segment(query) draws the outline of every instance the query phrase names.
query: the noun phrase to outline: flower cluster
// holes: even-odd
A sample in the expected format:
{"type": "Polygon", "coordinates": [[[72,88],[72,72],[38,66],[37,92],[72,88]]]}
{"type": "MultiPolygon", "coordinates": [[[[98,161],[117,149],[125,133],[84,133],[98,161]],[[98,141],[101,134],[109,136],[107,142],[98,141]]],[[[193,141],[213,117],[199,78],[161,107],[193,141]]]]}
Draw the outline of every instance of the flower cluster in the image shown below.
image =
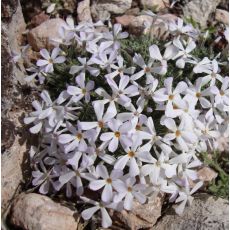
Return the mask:
{"type": "Polygon", "coordinates": [[[115,24],[110,31],[101,31],[102,23],[82,23],[76,26],[69,17],[65,26],[60,29],[60,35],[62,39],[55,39],[57,47],[52,50],[51,55],[45,48],[40,51],[42,59],[38,60],[35,73],[29,79],[37,77],[42,81],[40,73],[44,76],[55,72],[55,65],[66,63],[70,64],[69,72],[76,80],[70,84],[66,84],[66,88],[55,100],[51,100],[49,93],[45,89],[41,94],[42,102],[34,101],[32,106],[36,109],[25,118],[25,124],[32,124],[30,132],[35,134],[40,133],[41,138],[39,148],[32,147],[30,152],[31,160],[34,169],[32,185],[39,186],[39,192],[45,194],[50,192],[65,191],[67,198],[75,195],[90,207],[82,211],[82,217],[87,220],[100,210],[102,218],[102,226],[106,228],[110,226],[112,222],[107,210],[111,208],[119,211],[124,210],[131,210],[134,200],[142,204],[146,203],[151,195],[161,193],[169,194],[169,200],[178,204],[175,209],[178,214],[182,213],[186,204],[192,202],[192,194],[198,190],[203,184],[198,178],[196,170],[202,163],[199,158],[199,152],[217,149],[217,141],[220,136],[228,135],[228,89],[229,77],[221,74],[221,64],[216,57],[211,60],[207,57],[197,58],[192,51],[196,50],[198,36],[194,36],[198,32],[190,25],[185,25],[181,19],[169,24],[169,29],[172,38],[163,49],[154,44],[149,47],[149,59],[145,61],[142,55],[137,53],[133,56],[132,65],[123,57],[121,42],[128,37],[128,33],[122,31],[121,25],[115,24]],[[173,65],[175,69],[183,69],[188,65],[192,66],[194,79],[183,76],[182,80],[177,81],[177,76],[167,76],[169,65],[173,65]],[[73,61],[68,61],[68,56],[61,47],[68,47],[73,44],[85,51],[85,56],[79,56],[73,61]],[[95,191],[93,197],[89,191],[95,191]]]}

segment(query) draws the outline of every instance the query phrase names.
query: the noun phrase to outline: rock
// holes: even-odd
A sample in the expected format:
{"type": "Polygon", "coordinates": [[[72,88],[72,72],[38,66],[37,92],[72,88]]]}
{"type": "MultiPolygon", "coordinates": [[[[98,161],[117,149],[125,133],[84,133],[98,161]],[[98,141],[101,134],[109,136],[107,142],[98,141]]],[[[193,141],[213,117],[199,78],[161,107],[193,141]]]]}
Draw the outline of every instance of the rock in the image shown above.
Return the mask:
{"type": "Polygon", "coordinates": [[[51,49],[53,46],[51,39],[60,37],[58,31],[60,27],[66,24],[65,21],[59,18],[54,18],[56,19],[51,19],[44,22],[42,24],[35,28],[29,31],[28,36],[28,41],[29,43],[35,51],[38,51],[43,48],[51,49]]]}
{"type": "Polygon", "coordinates": [[[203,1],[197,0],[193,0],[189,2],[183,7],[183,13],[187,18],[191,18],[190,17],[195,21],[201,25],[201,27],[205,28],[207,26],[207,22],[210,14],[214,12],[215,12],[217,6],[220,2],[220,0],[201,0],[203,1]]]}
{"type": "Polygon", "coordinates": [[[150,230],[167,230],[165,229],[172,230],[196,230],[194,229],[204,230],[211,229],[209,230],[225,229],[227,230],[229,227],[229,204],[228,200],[223,199],[214,197],[207,194],[198,194],[195,198],[191,206],[185,208],[183,216],[176,215],[172,210],[165,214],[155,226],[150,230]]]}
{"type": "Polygon", "coordinates": [[[140,2],[142,7],[145,9],[148,9],[153,10],[157,12],[169,6],[170,5],[169,0],[141,0],[140,2]]]}
{"type": "Polygon", "coordinates": [[[10,20],[13,15],[14,14],[16,9],[17,9],[19,4],[18,0],[2,0],[1,3],[1,18],[4,20],[10,20]]]}
{"type": "Polygon", "coordinates": [[[49,18],[49,15],[48,15],[43,12],[39,13],[39,14],[34,16],[31,20],[31,22],[30,26],[32,27],[36,27],[43,23],[44,22],[48,20],[49,20],[50,16],[49,18]]]}
{"type": "Polygon", "coordinates": [[[66,230],[73,230],[78,229],[78,223],[77,218],[78,216],[75,211],[72,210],[53,201],[48,197],[33,193],[28,194],[22,194],[16,198],[12,206],[10,220],[12,224],[23,229],[32,230],[55,230],[59,229],[66,230]]]}
{"type": "Polygon", "coordinates": [[[153,226],[157,221],[157,220],[161,215],[161,209],[163,204],[164,196],[163,194],[159,194],[157,195],[153,195],[153,196],[149,198],[148,203],[144,204],[138,204],[140,203],[134,201],[132,211],[128,211],[124,210],[121,212],[115,212],[113,216],[114,222],[115,225],[119,225],[126,226],[130,229],[132,230],[136,230],[144,228],[149,228],[153,226]]]}
{"type": "Polygon", "coordinates": [[[208,167],[204,167],[200,169],[197,172],[198,178],[203,181],[206,182],[210,182],[216,178],[218,174],[215,171],[208,167]]]}
{"type": "Polygon", "coordinates": [[[132,15],[123,15],[115,18],[116,22],[121,24],[122,26],[127,27],[130,25],[133,20],[135,20],[136,17],[132,15]]]}
{"type": "Polygon", "coordinates": [[[1,159],[2,161],[1,173],[2,175],[1,186],[2,202],[1,206],[3,212],[6,211],[8,205],[10,204],[11,200],[20,189],[20,184],[23,183],[23,176],[22,167],[26,151],[27,149],[25,144],[21,145],[19,141],[19,137],[15,137],[17,138],[13,141],[12,146],[8,151],[3,154],[1,159]]]}
{"type": "Polygon", "coordinates": [[[127,10],[125,13],[125,15],[133,15],[137,16],[140,12],[140,10],[137,6],[136,8],[132,8],[127,10]]]}
{"type": "Polygon", "coordinates": [[[1,136],[2,144],[1,142],[2,152],[1,158],[2,160],[2,166],[1,170],[2,174],[2,179],[1,183],[2,187],[1,191],[2,193],[2,201],[1,208],[3,214],[8,211],[7,207],[9,206],[12,199],[20,189],[20,185],[25,181],[27,173],[23,169],[26,164],[28,154],[26,154],[27,149],[25,141],[29,135],[22,121],[23,119],[23,114],[31,108],[31,100],[35,99],[30,91],[26,91],[26,83],[24,79],[25,75],[24,68],[21,62],[17,62],[17,66],[14,62],[12,53],[15,52],[20,56],[21,52],[20,46],[22,41],[22,33],[25,29],[26,25],[22,13],[21,6],[19,1],[15,4],[10,4],[14,1],[9,0],[9,6],[13,9],[8,8],[8,12],[14,12],[10,17],[2,23],[2,38],[1,49],[3,58],[2,61],[2,89],[1,96],[2,122],[2,133],[5,134],[1,136]]]}
{"type": "Polygon", "coordinates": [[[223,24],[229,25],[229,12],[225,10],[220,9],[216,9],[215,15],[215,19],[220,22],[225,23],[223,24]]]}
{"type": "Polygon", "coordinates": [[[229,148],[229,138],[226,136],[222,135],[218,138],[217,142],[218,146],[217,144],[217,150],[221,152],[228,152],[229,148]]]}
{"type": "Polygon", "coordinates": [[[219,5],[217,6],[219,7],[228,11],[229,11],[229,1],[227,0],[221,0],[219,5]]]}
{"type": "Polygon", "coordinates": [[[153,37],[165,40],[168,36],[169,35],[168,28],[168,22],[174,20],[178,18],[174,15],[170,14],[166,14],[164,15],[158,15],[158,18],[153,22],[154,19],[150,16],[146,15],[135,16],[131,15],[125,15],[118,17],[115,18],[116,22],[117,22],[123,25],[124,27],[128,27],[131,34],[134,34],[139,35],[143,33],[147,34],[150,33],[151,37],[153,37]]]}
{"type": "Polygon", "coordinates": [[[130,33],[135,34],[141,34],[144,30],[145,32],[145,29],[152,25],[153,21],[153,18],[151,16],[145,15],[141,15],[136,17],[134,17],[136,18],[132,20],[130,24],[130,33]]]}
{"type": "Polygon", "coordinates": [[[85,0],[83,1],[78,3],[77,11],[78,17],[78,21],[80,22],[85,21],[89,21],[91,22],[92,20],[90,8],[90,0],[85,0]]]}
{"type": "Polygon", "coordinates": [[[103,20],[101,21],[107,20],[110,16],[110,14],[122,14],[126,12],[127,10],[131,8],[132,0],[117,0],[109,1],[99,0],[97,1],[96,1],[92,4],[91,9],[92,16],[94,19],[95,20],[103,20]]]}

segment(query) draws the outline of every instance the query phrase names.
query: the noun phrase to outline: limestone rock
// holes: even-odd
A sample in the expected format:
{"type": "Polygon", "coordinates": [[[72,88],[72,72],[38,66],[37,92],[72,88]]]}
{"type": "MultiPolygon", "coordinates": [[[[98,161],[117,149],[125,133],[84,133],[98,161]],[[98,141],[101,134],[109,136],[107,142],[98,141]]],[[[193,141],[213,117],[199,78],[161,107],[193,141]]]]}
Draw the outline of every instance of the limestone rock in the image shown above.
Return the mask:
{"type": "Polygon", "coordinates": [[[28,194],[21,194],[14,202],[11,209],[11,216],[10,220],[12,224],[23,229],[30,230],[55,230],[59,229],[66,230],[74,230],[78,228],[77,215],[74,211],[53,201],[48,197],[33,193],[28,194]]]}
{"type": "Polygon", "coordinates": [[[129,26],[134,19],[135,21],[135,16],[133,15],[123,15],[115,18],[116,22],[120,24],[125,27],[129,26]]]}
{"type": "Polygon", "coordinates": [[[157,194],[159,195],[155,195],[151,196],[146,204],[138,204],[140,203],[134,201],[132,211],[128,211],[124,210],[123,211],[119,213],[115,212],[113,216],[114,222],[115,225],[119,226],[126,226],[130,229],[132,230],[136,230],[144,228],[148,228],[153,226],[161,215],[161,210],[164,198],[164,194],[157,194]]]}
{"type": "Polygon", "coordinates": [[[95,20],[103,20],[101,21],[108,19],[110,16],[110,14],[122,14],[126,12],[127,10],[131,8],[132,0],[113,0],[109,1],[99,0],[93,3],[91,7],[91,12],[94,19],[95,20]]]}
{"type": "Polygon", "coordinates": [[[79,22],[86,21],[92,21],[91,13],[90,8],[90,0],[85,0],[83,1],[78,3],[77,12],[78,16],[78,20],[79,22]]]}
{"type": "Polygon", "coordinates": [[[11,200],[20,188],[20,186],[26,177],[26,172],[22,169],[26,164],[27,157],[26,153],[27,149],[25,141],[28,133],[22,122],[24,112],[29,110],[31,102],[28,98],[33,100],[33,94],[29,91],[27,92],[24,79],[25,75],[22,63],[18,62],[16,66],[13,60],[13,52],[17,52],[20,57],[21,54],[20,47],[22,40],[22,33],[26,27],[22,13],[20,2],[12,4],[13,1],[10,0],[8,7],[12,7],[12,9],[8,8],[8,12],[13,12],[13,15],[7,14],[11,17],[2,23],[2,42],[1,46],[2,56],[2,80],[1,104],[2,114],[2,132],[1,141],[2,153],[1,157],[2,161],[1,169],[2,175],[1,187],[2,197],[2,202],[1,207],[2,213],[6,211],[9,204],[10,204],[11,200]],[[27,93],[30,95],[27,99],[27,93]]]}
{"type": "Polygon", "coordinates": [[[151,230],[192,230],[198,229],[201,230],[208,230],[206,229],[213,230],[221,229],[226,230],[229,228],[229,204],[227,200],[220,198],[216,198],[207,194],[198,194],[195,198],[191,206],[185,208],[183,216],[176,215],[172,210],[164,215],[160,220],[151,230]]]}
{"type": "Polygon", "coordinates": [[[31,20],[31,25],[29,26],[34,27],[36,27],[43,23],[44,22],[48,20],[49,20],[50,16],[49,18],[49,15],[48,15],[43,12],[39,13],[39,14],[34,16],[31,20]]]}
{"type": "Polygon", "coordinates": [[[2,211],[4,212],[11,201],[11,200],[20,188],[20,184],[23,182],[23,178],[22,167],[24,159],[24,154],[26,154],[26,144],[20,145],[19,139],[20,138],[16,137],[11,148],[6,152],[2,155],[2,165],[1,170],[2,178],[1,182],[2,206],[2,211]]]}
{"type": "Polygon", "coordinates": [[[170,5],[169,0],[141,0],[141,6],[145,9],[151,9],[149,10],[154,9],[155,11],[159,11],[165,8],[170,5]]]}
{"type": "Polygon", "coordinates": [[[147,34],[150,33],[151,37],[155,37],[156,38],[165,40],[168,36],[169,35],[168,28],[168,22],[178,19],[175,15],[170,14],[166,14],[164,15],[158,15],[157,20],[153,21],[154,20],[151,16],[145,15],[136,16],[132,15],[125,15],[118,17],[115,18],[117,23],[121,23],[124,27],[128,27],[131,34],[134,34],[139,35],[143,33],[147,34]]]}
{"type": "Polygon", "coordinates": [[[229,25],[229,12],[225,10],[220,9],[216,9],[215,15],[215,19],[220,22],[225,23],[223,24],[229,25]]]}
{"type": "Polygon", "coordinates": [[[131,21],[130,26],[130,33],[134,34],[138,34],[142,33],[145,29],[151,25],[153,21],[153,18],[151,16],[145,15],[141,15],[136,17],[135,18],[135,19],[131,21]]]}
{"type": "Polygon", "coordinates": [[[197,0],[193,0],[189,2],[183,7],[183,13],[186,17],[191,18],[189,17],[193,18],[193,20],[199,23],[200,23],[201,27],[206,27],[209,16],[211,13],[215,12],[217,6],[220,2],[220,0],[201,0],[203,1],[197,0]]]}
{"type": "Polygon", "coordinates": [[[206,182],[210,182],[216,178],[218,174],[215,171],[208,167],[204,167],[200,169],[197,172],[198,178],[203,181],[206,182]]]}
{"type": "Polygon", "coordinates": [[[65,21],[59,18],[54,18],[56,19],[51,19],[44,22],[42,24],[35,28],[29,31],[28,36],[28,41],[29,43],[35,51],[39,51],[40,49],[45,48],[49,49],[53,47],[52,41],[50,41],[54,38],[58,38],[60,36],[58,32],[59,28],[64,25],[65,25],[65,21]]]}

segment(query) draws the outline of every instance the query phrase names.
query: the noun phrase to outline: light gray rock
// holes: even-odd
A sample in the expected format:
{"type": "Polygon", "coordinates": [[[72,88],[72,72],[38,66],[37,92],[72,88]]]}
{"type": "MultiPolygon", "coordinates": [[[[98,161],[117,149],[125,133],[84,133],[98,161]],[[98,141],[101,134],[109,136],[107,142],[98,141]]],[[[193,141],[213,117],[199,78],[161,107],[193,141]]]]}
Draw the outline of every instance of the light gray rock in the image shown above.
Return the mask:
{"type": "Polygon", "coordinates": [[[169,0],[141,0],[140,2],[142,7],[145,9],[151,9],[149,10],[153,9],[158,12],[159,11],[166,8],[166,7],[170,5],[169,0]]]}
{"type": "Polygon", "coordinates": [[[164,194],[160,194],[156,195],[152,195],[146,204],[141,204],[135,201],[134,200],[133,206],[131,211],[128,211],[124,210],[121,212],[116,212],[112,215],[113,221],[114,219],[113,226],[116,227],[123,229],[125,229],[120,227],[122,226],[132,230],[136,230],[146,228],[152,227],[156,222],[157,220],[161,215],[161,210],[163,203],[164,198],[164,194]]]}
{"type": "Polygon", "coordinates": [[[44,22],[37,27],[36,27],[29,31],[28,36],[28,41],[29,43],[35,51],[39,51],[40,49],[45,48],[49,49],[53,47],[52,39],[60,37],[59,32],[58,32],[60,27],[66,24],[65,21],[60,18],[53,18],[55,19],[51,19],[44,22]]]}
{"type": "Polygon", "coordinates": [[[2,42],[1,46],[2,56],[2,92],[1,96],[2,122],[2,129],[1,144],[2,150],[1,161],[2,159],[1,170],[2,175],[1,186],[2,198],[1,209],[2,213],[7,212],[12,199],[20,190],[20,185],[24,183],[25,176],[23,168],[27,159],[27,149],[25,140],[27,139],[28,132],[22,122],[22,118],[25,113],[26,107],[28,111],[31,103],[30,99],[34,100],[31,92],[26,100],[25,80],[24,81],[25,72],[23,65],[19,61],[16,65],[13,60],[13,52],[21,56],[21,50],[20,46],[22,41],[22,34],[26,27],[22,13],[21,5],[19,0],[10,0],[8,1],[4,1],[5,8],[3,8],[2,16],[3,20],[2,27],[2,42]]]}
{"type": "Polygon", "coordinates": [[[215,12],[217,6],[220,2],[220,0],[193,0],[189,2],[183,7],[183,13],[185,17],[190,18],[190,17],[194,19],[193,20],[199,23],[200,23],[201,27],[203,27],[203,28],[207,26],[207,22],[210,14],[214,12],[215,12]]]}
{"type": "Polygon", "coordinates": [[[64,206],[54,202],[48,197],[33,193],[28,194],[21,194],[14,202],[11,209],[11,213],[10,220],[12,224],[23,229],[28,230],[72,230],[81,229],[78,226],[79,217],[76,212],[64,206]]]}
{"type": "Polygon", "coordinates": [[[225,10],[220,9],[216,9],[215,15],[215,19],[220,22],[225,23],[223,24],[229,25],[229,12],[225,10]]]}
{"type": "Polygon", "coordinates": [[[214,197],[207,194],[198,194],[190,207],[186,207],[183,216],[178,216],[172,211],[163,216],[160,220],[151,230],[219,230],[225,230],[229,229],[229,205],[228,200],[223,199],[214,197]]]}
{"type": "Polygon", "coordinates": [[[126,12],[127,10],[131,8],[132,0],[114,0],[108,1],[102,0],[98,0],[93,3],[91,7],[91,11],[92,15],[95,20],[105,20],[109,18],[111,14],[122,14],[126,12]]]}
{"type": "Polygon", "coordinates": [[[78,3],[77,12],[78,16],[77,14],[78,20],[80,22],[85,21],[89,21],[91,22],[92,20],[90,8],[90,0],[85,0],[83,1],[78,3]]]}

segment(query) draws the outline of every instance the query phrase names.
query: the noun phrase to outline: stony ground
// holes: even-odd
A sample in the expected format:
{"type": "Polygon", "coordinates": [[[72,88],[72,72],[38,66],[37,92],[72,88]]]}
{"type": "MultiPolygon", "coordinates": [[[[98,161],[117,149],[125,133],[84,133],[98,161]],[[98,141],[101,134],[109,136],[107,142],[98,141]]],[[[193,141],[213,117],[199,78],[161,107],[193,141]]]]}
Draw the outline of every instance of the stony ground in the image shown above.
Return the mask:
{"type": "MultiPolygon", "coordinates": [[[[54,201],[50,198],[34,193],[30,188],[30,167],[28,159],[30,143],[36,143],[36,137],[31,137],[23,123],[23,118],[31,109],[30,104],[37,96],[40,88],[26,84],[24,77],[26,72],[25,68],[30,66],[39,55],[38,51],[42,48],[51,48],[50,39],[58,36],[58,28],[63,23],[66,16],[70,14],[78,21],[88,21],[104,20],[111,18],[113,22],[121,23],[130,33],[138,35],[143,33],[147,33],[162,40],[167,36],[167,30],[161,27],[161,20],[171,20],[178,16],[192,17],[194,22],[199,22],[202,28],[214,26],[220,23],[229,25],[228,1],[214,0],[188,0],[180,1],[158,0],[114,0],[110,1],[104,0],[91,1],[61,0],[53,1],[41,0],[2,0],[2,96],[2,207],[2,229],[12,229],[45,230],[60,229],[64,230],[83,229],[87,223],[81,222],[79,215],[70,203],[54,201]],[[152,17],[139,14],[144,9],[150,9],[162,17],[154,22],[152,17]],[[154,23],[154,29],[150,31],[145,31],[143,26],[147,23],[154,23]],[[56,3],[54,10],[50,14],[48,8],[52,3],[56,3]],[[16,65],[13,60],[14,54],[21,55],[16,65]],[[25,48],[21,47],[30,44],[25,48]]],[[[133,212],[111,213],[115,223],[112,229],[120,229],[185,230],[228,229],[228,201],[205,194],[198,194],[192,206],[186,210],[182,218],[174,214],[171,207],[164,203],[163,195],[153,197],[148,204],[141,206],[136,205],[133,212]]],[[[209,168],[203,168],[198,174],[205,181],[212,181],[218,174],[209,168]]],[[[87,225],[86,229],[97,229],[93,223],[87,225]]]]}

